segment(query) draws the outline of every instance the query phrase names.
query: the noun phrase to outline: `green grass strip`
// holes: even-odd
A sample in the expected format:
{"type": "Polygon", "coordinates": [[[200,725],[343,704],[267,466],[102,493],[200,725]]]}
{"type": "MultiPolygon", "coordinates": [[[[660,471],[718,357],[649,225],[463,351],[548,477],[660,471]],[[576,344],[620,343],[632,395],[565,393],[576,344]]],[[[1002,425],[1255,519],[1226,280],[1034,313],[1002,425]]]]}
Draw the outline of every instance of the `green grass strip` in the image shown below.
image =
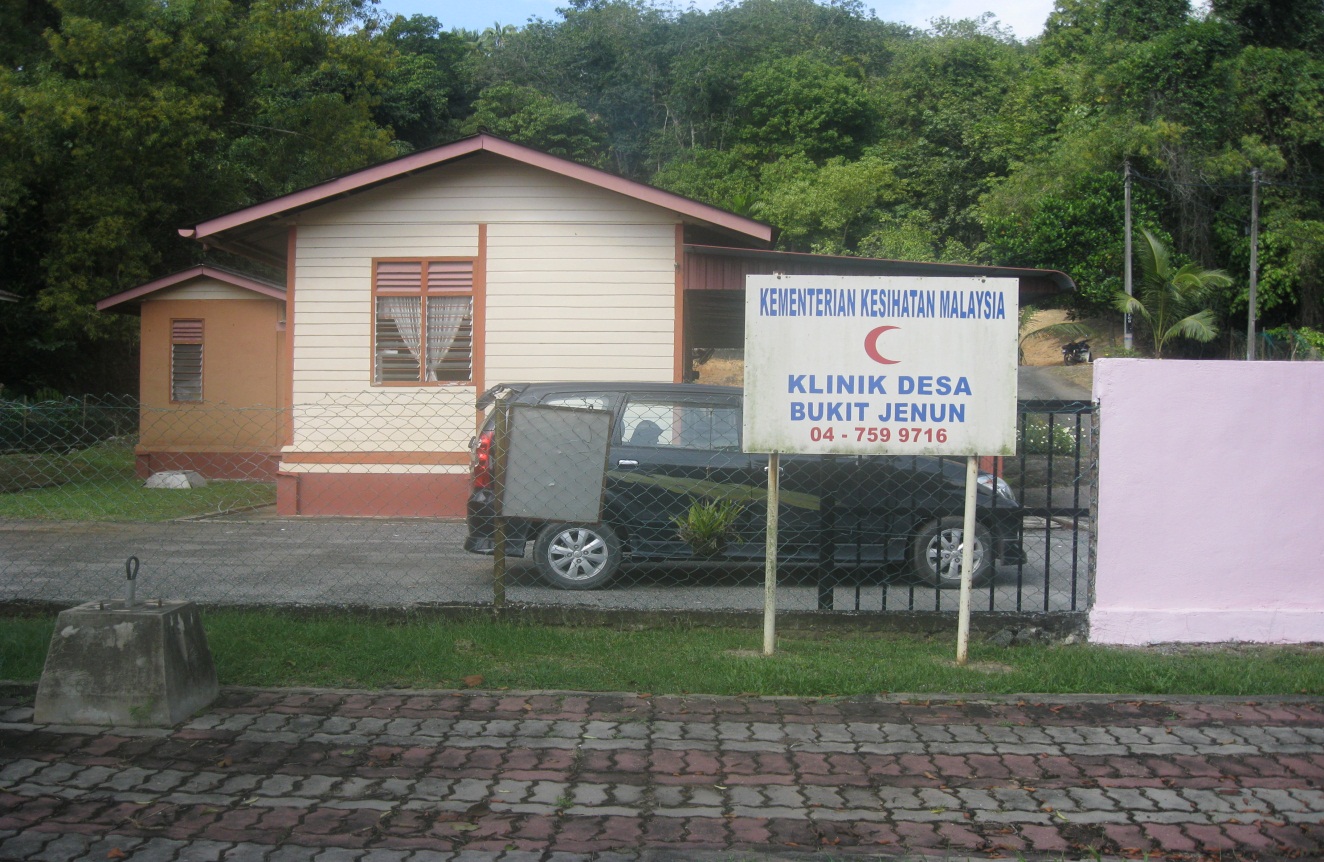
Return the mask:
{"type": "Polygon", "coordinates": [[[189,489],[151,489],[136,475],[133,448],[109,443],[60,454],[0,454],[0,518],[39,520],[114,521],[161,521],[273,505],[276,497],[275,483],[251,481],[211,481],[206,487],[189,489]]]}
{"type": "MultiPolygon", "coordinates": [[[[970,666],[954,666],[954,638],[923,639],[912,636],[834,633],[830,638],[782,636],[776,656],[760,655],[761,633],[753,629],[678,628],[637,631],[492,622],[450,622],[431,618],[391,622],[347,615],[305,616],[275,612],[209,611],[203,617],[220,679],[223,685],[377,688],[490,688],[814,696],[850,695],[886,692],[1250,695],[1324,694],[1324,652],[1312,647],[1245,646],[1172,649],[1122,649],[1090,645],[997,647],[972,643],[970,666]]],[[[36,681],[53,627],[51,618],[0,618],[0,679],[36,681]]]]}

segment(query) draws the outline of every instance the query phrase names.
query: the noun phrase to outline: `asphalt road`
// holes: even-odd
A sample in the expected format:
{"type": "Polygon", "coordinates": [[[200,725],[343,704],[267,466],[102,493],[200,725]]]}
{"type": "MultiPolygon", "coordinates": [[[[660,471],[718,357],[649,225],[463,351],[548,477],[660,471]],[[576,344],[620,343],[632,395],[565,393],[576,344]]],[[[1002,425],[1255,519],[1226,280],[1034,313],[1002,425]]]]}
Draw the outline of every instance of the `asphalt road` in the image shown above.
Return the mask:
{"type": "MultiPolygon", "coordinates": [[[[492,559],[463,552],[464,523],[438,520],[316,519],[271,519],[223,516],[204,520],[122,524],[0,521],[0,600],[36,600],[75,603],[125,595],[125,560],[132,555],[141,560],[137,596],[185,599],[208,604],[402,607],[433,603],[488,604],[493,596],[492,559]]],[[[569,592],[546,587],[529,561],[514,560],[508,573],[506,598],[514,603],[649,610],[751,610],[763,607],[763,566],[637,564],[624,566],[613,583],[597,591],[569,592]]],[[[975,609],[1012,611],[1069,610],[1085,607],[1088,533],[1038,521],[1026,521],[1027,565],[1000,568],[994,587],[976,592],[975,609]]],[[[918,586],[901,571],[838,571],[849,583],[835,588],[832,597],[837,609],[881,609],[955,610],[958,593],[918,586]]],[[[783,571],[777,606],[784,610],[813,610],[819,607],[818,574],[810,569],[783,571]]]]}

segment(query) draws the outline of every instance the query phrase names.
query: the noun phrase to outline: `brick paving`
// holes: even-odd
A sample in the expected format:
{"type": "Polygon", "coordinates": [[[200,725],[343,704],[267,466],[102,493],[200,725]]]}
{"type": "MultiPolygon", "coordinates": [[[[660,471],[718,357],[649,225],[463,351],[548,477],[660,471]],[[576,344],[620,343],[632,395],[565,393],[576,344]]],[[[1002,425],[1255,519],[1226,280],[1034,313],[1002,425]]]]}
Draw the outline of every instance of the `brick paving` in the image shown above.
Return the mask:
{"type": "Polygon", "coordinates": [[[210,710],[173,730],[33,725],[30,692],[0,694],[0,859],[52,862],[85,859],[252,862],[640,862],[648,860],[935,858],[1243,860],[1324,859],[1324,703],[1301,698],[1245,702],[1222,699],[1113,700],[1101,698],[961,700],[882,697],[803,699],[487,692],[373,692],[228,689],[210,710]]]}

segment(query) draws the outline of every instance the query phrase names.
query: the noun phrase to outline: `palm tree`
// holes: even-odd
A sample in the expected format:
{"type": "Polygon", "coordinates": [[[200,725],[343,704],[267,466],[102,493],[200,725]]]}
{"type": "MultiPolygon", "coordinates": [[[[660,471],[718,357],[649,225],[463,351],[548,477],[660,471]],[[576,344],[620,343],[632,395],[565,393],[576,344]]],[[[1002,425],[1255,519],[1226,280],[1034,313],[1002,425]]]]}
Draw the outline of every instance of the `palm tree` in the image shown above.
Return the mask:
{"type": "Polygon", "coordinates": [[[1182,337],[1204,342],[1212,340],[1218,333],[1213,311],[1203,306],[1211,291],[1230,284],[1232,279],[1220,270],[1206,270],[1191,262],[1177,269],[1171,259],[1169,251],[1149,230],[1143,230],[1146,243],[1138,245],[1137,254],[1141,277],[1134,297],[1118,291],[1114,306],[1123,313],[1137,314],[1145,320],[1154,340],[1154,356],[1161,359],[1164,347],[1173,337],[1182,337]]]}

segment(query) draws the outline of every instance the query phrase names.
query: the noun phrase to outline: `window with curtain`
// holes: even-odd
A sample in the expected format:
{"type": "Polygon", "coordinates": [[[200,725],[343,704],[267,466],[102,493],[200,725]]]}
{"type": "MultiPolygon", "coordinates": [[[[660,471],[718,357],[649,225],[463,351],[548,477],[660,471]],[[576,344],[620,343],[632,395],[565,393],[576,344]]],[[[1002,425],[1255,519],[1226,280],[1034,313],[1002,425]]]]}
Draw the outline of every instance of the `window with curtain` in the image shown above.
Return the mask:
{"type": "Polygon", "coordinates": [[[473,378],[473,262],[469,260],[385,260],[374,262],[374,384],[404,384],[466,382],[473,378]]]}
{"type": "Polygon", "coordinates": [[[171,402],[202,402],[203,323],[202,319],[176,319],[171,321],[171,380],[171,402]]]}

